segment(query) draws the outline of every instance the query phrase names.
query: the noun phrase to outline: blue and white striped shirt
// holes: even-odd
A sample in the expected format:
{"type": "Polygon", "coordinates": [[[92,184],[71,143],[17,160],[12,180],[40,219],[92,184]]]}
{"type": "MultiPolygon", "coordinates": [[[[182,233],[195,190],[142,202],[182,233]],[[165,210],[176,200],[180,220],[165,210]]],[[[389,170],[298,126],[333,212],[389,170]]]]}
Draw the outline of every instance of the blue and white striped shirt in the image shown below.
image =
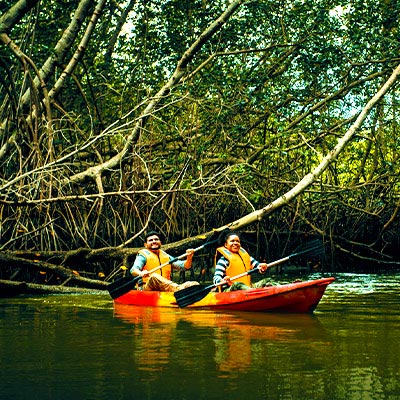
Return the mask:
{"type": "MultiPolygon", "coordinates": [[[[213,283],[216,284],[218,283],[225,278],[226,274],[226,271],[229,266],[229,261],[223,256],[221,256],[218,260],[215,267],[215,270],[213,279],[213,283]]],[[[251,256],[250,255],[251,267],[252,269],[256,268],[261,264],[251,256]]]]}

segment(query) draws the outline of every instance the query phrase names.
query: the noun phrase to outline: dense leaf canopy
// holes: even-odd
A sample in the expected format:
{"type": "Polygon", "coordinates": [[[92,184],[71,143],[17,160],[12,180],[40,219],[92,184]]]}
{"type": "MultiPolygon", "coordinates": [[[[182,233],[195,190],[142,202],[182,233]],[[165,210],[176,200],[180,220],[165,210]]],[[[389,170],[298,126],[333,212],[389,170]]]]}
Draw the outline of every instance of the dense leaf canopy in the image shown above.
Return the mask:
{"type": "MultiPolygon", "coordinates": [[[[346,1],[337,0],[253,1],[154,0],[117,2],[81,0],[5,1],[0,5],[0,201],[0,250],[59,250],[141,244],[140,232],[151,227],[159,230],[171,241],[195,235],[232,222],[265,206],[286,193],[317,166],[352,125],[362,109],[388,79],[400,62],[399,4],[388,0],[346,1]]],[[[315,182],[284,207],[275,208],[261,220],[248,220],[249,247],[258,242],[257,255],[267,259],[310,236],[321,235],[331,244],[336,263],[344,259],[379,262],[386,266],[397,266],[396,251],[399,244],[399,144],[397,109],[400,100],[397,83],[376,103],[348,145],[315,182]]]]}

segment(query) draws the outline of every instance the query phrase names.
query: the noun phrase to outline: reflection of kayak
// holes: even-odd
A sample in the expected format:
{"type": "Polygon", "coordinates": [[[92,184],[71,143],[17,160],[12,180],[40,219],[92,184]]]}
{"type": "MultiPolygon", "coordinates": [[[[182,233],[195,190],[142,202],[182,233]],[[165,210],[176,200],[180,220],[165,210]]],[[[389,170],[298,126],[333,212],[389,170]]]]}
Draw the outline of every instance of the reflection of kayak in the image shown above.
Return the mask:
{"type": "MultiPolygon", "coordinates": [[[[261,312],[279,312],[302,313],[309,313],[313,312],[323,295],[327,286],[336,279],[331,277],[309,281],[289,283],[288,284],[228,292],[211,292],[201,300],[188,306],[187,308],[193,308],[215,310],[248,311],[261,312]]],[[[132,290],[127,293],[113,300],[117,304],[123,304],[140,306],[161,307],[178,307],[173,292],[140,291],[132,290]]]]}
{"type": "Polygon", "coordinates": [[[316,330],[321,331],[321,325],[315,314],[301,313],[294,314],[289,317],[284,313],[270,313],[266,314],[255,312],[233,312],[227,311],[215,312],[211,309],[200,309],[192,308],[188,309],[148,307],[114,303],[114,317],[127,323],[138,324],[154,324],[175,325],[182,322],[190,323],[198,327],[242,327],[246,328],[253,327],[278,327],[287,330],[299,329],[309,331],[316,330]]]}
{"type": "Polygon", "coordinates": [[[262,339],[279,339],[286,340],[291,337],[301,335],[302,337],[323,338],[324,330],[318,319],[314,314],[300,313],[290,315],[282,313],[270,313],[266,314],[254,312],[215,312],[212,310],[189,309],[181,310],[175,308],[163,309],[159,307],[149,307],[137,306],[115,303],[114,306],[114,317],[126,323],[145,326],[162,326],[162,329],[174,328],[184,323],[190,324],[194,327],[199,328],[219,328],[229,330],[237,330],[242,331],[241,336],[262,339]]]}
{"type": "MultiPolygon", "coordinates": [[[[323,326],[316,315],[307,313],[288,314],[280,313],[267,313],[218,311],[190,308],[186,309],[137,306],[114,303],[114,317],[119,321],[129,326],[128,333],[135,335],[135,344],[130,351],[135,355],[137,369],[159,373],[163,371],[163,366],[167,365],[173,354],[178,359],[188,352],[195,351],[204,353],[213,359],[220,372],[246,371],[254,365],[261,357],[268,357],[265,353],[260,357],[260,348],[264,348],[259,341],[279,342],[287,344],[296,343],[296,346],[304,345],[305,355],[309,350],[313,354],[320,354],[322,348],[327,348],[330,344],[323,326]],[[179,336],[179,347],[175,340],[179,336]]],[[[288,350],[292,346],[282,346],[288,350]]]]}

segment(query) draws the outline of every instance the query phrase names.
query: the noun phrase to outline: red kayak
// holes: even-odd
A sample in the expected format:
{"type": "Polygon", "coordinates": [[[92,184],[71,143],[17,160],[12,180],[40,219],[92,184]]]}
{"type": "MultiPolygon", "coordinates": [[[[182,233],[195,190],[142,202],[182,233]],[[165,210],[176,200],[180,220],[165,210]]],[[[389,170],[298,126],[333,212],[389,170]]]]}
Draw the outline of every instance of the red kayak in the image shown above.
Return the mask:
{"type": "MultiPolygon", "coordinates": [[[[300,281],[287,284],[227,292],[210,292],[204,298],[199,301],[189,305],[187,308],[198,309],[238,311],[267,312],[306,313],[312,313],[316,308],[324,293],[327,286],[336,279],[332,277],[314,280],[301,282],[300,281]]],[[[172,292],[164,292],[131,290],[127,293],[114,299],[115,304],[121,304],[152,307],[169,307],[178,308],[177,302],[172,292]]]]}

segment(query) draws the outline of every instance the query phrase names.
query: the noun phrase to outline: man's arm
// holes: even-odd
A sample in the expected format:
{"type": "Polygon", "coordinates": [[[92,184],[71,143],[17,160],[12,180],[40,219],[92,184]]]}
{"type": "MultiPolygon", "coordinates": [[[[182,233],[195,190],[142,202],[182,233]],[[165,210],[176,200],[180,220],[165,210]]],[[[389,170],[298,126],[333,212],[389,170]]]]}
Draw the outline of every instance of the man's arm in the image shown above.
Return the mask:
{"type": "MultiPolygon", "coordinates": [[[[187,257],[185,261],[179,260],[175,261],[171,264],[174,269],[179,270],[183,270],[190,269],[192,265],[192,261],[194,253],[194,250],[192,249],[187,249],[186,251],[187,257]]],[[[174,259],[172,258],[174,257],[170,256],[170,260],[174,259]]]]}
{"type": "Polygon", "coordinates": [[[192,261],[194,253],[194,250],[192,249],[187,249],[186,252],[187,257],[184,264],[184,268],[186,269],[190,269],[192,265],[192,261]]]}
{"type": "Polygon", "coordinates": [[[144,276],[145,274],[145,272],[143,270],[143,269],[146,264],[146,259],[143,255],[139,254],[138,254],[131,269],[130,268],[130,273],[134,276],[144,276]]]}

